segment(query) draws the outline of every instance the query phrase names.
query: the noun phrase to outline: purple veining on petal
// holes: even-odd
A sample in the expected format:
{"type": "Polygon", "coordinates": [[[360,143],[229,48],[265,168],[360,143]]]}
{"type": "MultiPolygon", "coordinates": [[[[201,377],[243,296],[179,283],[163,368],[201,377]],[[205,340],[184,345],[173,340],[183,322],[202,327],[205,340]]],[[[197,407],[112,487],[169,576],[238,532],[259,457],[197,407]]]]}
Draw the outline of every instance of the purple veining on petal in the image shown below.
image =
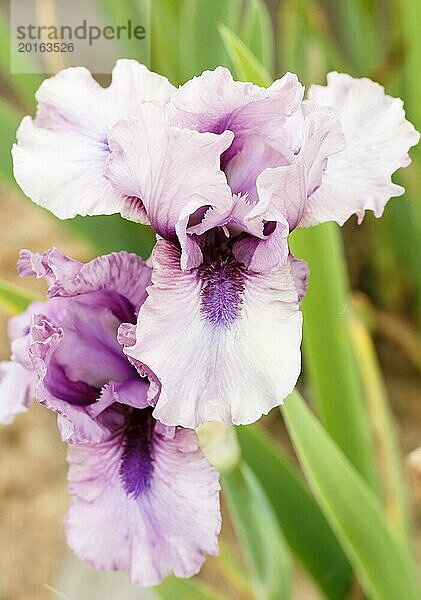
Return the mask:
{"type": "Polygon", "coordinates": [[[201,299],[201,310],[204,317],[214,325],[229,327],[240,315],[244,285],[244,267],[234,257],[230,249],[226,248],[210,247],[204,256],[204,261],[197,271],[202,282],[201,299]]]}
{"type": "Polygon", "coordinates": [[[153,470],[152,449],[152,438],[154,430],[154,420],[152,416],[152,408],[140,409],[128,409],[124,434],[124,449],[122,455],[120,467],[120,474],[126,493],[132,497],[137,498],[146,490],[150,483],[153,470]]]}

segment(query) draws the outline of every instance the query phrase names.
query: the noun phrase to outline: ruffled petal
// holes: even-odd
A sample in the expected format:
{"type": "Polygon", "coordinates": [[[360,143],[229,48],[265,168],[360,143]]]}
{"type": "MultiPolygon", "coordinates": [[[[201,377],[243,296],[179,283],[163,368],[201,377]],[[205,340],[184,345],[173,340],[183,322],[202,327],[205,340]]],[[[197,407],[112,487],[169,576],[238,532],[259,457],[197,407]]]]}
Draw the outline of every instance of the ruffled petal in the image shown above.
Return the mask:
{"type": "Polygon", "coordinates": [[[49,288],[56,283],[72,280],[79,273],[82,263],[73,259],[67,257],[58,249],[54,247],[41,254],[23,248],[19,253],[19,258],[17,264],[17,268],[18,272],[21,277],[36,276],[37,279],[45,279],[49,288]]]}
{"type": "Polygon", "coordinates": [[[267,221],[279,221],[288,223],[290,230],[294,229],[301,220],[307,205],[307,197],[320,186],[328,157],[343,150],[345,142],[338,113],[334,109],[323,107],[318,107],[306,101],[302,106],[302,110],[304,119],[301,149],[291,165],[267,169],[257,178],[257,191],[259,200],[249,214],[249,219],[263,219],[267,221]]]}
{"type": "Polygon", "coordinates": [[[119,119],[137,115],[142,102],[152,101],[165,104],[174,88],[165,78],[151,72],[143,66],[131,60],[120,60],[113,71],[112,82],[108,88],[102,88],[93,78],[87,69],[81,67],[65,69],[42,83],[36,95],[38,102],[37,118],[33,121],[30,117],[25,117],[17,133],[17,145],[13,147],[14,170],[15,178],[27,196],[36,203],[48,209],[60,218],[65,219],[80,215],[110,214],[121,212],[135,220],[144,221],[144,213],[141,204],[133,205],[133,200],[116,192],[102,174],[105,159],[109,152],[107,137],[108,131],[119,119]]]}
{"type": "Polygon", "coordinates": [[[0,423],[7,425],[12,423],[16,415],[22,412],[26,412],[32,400],[34,384],[34,375],[18,363],[11,361],[0,362],[0,423]]]}
{"type": "MultiPolygon", "coordinates": [[[[172,239],[177,233],[185,251],[186,245],[183,236],[187,226],[188,217],[203,207],[213,206],[221,212],[226,211],[231,204],[231,193],[224,175],[220,169],[220,155],[231,143],[233,136],[231,132],[225,132],[219,135],[177,128],[169,124],[166,111],[162,108],[149,104],[142,107],[141,118],[121,121],[113,128],[109,138],[111,153],[107,159],[105,173],[115,188],[125,195],[141,199],[153,229],[162,237],[172,239]]],[[[192,268],[197,263],[197,259],[188,263],[189,253],[183,252],[183,268],[192,268]]]]}
{"type": "Polygon", "coordinates": [[[141,104],[147,102],[164,105],[169,101],[171,95],[176,89],[167,78],[159,74],[152,72],[143,64],[139,64],[136,60],[128,59],[121,59],[117,61],[112,73],[112,80],[109,87],[105,88],[108,95],[108,99],[112,104],[112,122],[109,122],[110,126],[122,118],[125,118],[130,115],[137,116],[141,104]]]}
{"type": "Polygon", "coordinates": [[[246,224],[265,223],[262,239],[246,238],[237,241],[233,249],[235,256],[252,270],[259,272],[274,271],[284,264],[289,254],[287,239],[289,232],[298,225],[305,210],[308,195],[320,185],[327,158],[343,148],[344,141],[338,114],[334,109],[317,107],[307,102],[302,104],[302,138],[301,149],[291,164],[273,168],[267,168],[257,178],[256,186],[258,200],[253,205],[245,217],[246,224]]]}
{"type": "MultiPolygon", "coordinates": [[[[122,434],[113,436],[100,445],[70,445],[69,450],[69,490],[74,495],[66,521],[68,543],[79,557],[104,570],[122,570],[129,574],[133,583],[143,586],[158,585],[163,578],[172,573],[180,577],[190,577],[199,570],[207,554],[217,554],[217,536],[220,530],[219,493],[218,475],[201,454],[194,431],[178,429],[173,437],[167,437],[155,431],[152,438],[150,477],[144,477],[146,464],[139,464],[138,474],[143,476],[143,482],[128,491],[121,468],[124,453],[127,449],[122,434]]],[[[144,454],[138,460],[145,460],[144,454]]]]}
{"type": "Polygon", "coordinates": [[[116,293],[129,300],[137,311],[146,298],[146,289],[150,283],[151,269],[139,256],[124,251],[101,256],[85,264],[73,260],[67,257],[56,248],[52,248],[43,254],[34,253],[28,250],[21,250],[18,265],[19,273],[23,276],[35,275],[39,278],[45,278],[49,287],[47,294],[51,297],[59,296],[63,297],[76,296],[102,290],[108,290],[116,293]]]}
{"type": "Polygon", "coordinates": [[[133,370],[128,361],[121,351],[121,347],[117,340],[117,331],[121,321],[121,317],[117,316],[110,299],[101,297],[102,292],[93,292],[88,298],[79,297],[67,303],[66,310],[60,324],[64,332],[60,343],[55,350],[55,360],[63,367],[68,378],[74,382],[81,381],[99,389],[107,382],[111,380],[121,383],[132,376],[133,370]],[[103,301],[105,306],[101,305],[103,301]]]}
{"type": "Polygon", "coordinates": [[[162,387],[153,415],[163,423],[194,428],[207,421],[215,420],[236,424],[251,423],[282,401],[294,387],[300,372],[300,350],[302,317],[298,305],[298,295],[291,267],[288,262],[280,270],[267,274],[257,274],[246,270],[232,257],[209,258],[198,270],[183,273],[179,266],[179,252],[175,246],[165,241],[159,241],[154,252],[153,284],[149,291],[149,296],[139,313],[136,344],[124,349],[128,355],[148,366],[160,380],[162,387]]]}
{"type": "Polygon", "coordinates": [[[149,406],[147,396],[149,385],[148,381],[140,378],[130,378],[121,383],[112,382],[113,392],[115,401],[124,405],[142,409],[149,406]]]}
{"type": "MultiPolygon", "coordinates": [[[[34,373],[37,378],[35,386],[35,397],[37,401],[58,414],[58,424],[63,441],[82,442],[98,442],[110,434],[107,426],[102,424],[100,420],[92,418],[85,406],[75,405],[54,395],[50,390],[59,388],[62,384],[69,398],[75,388],[69,384],[69,379],[51,381],[52,376],[51,365],[55,352],[63,339],[63,330],[55,325],[43,315],[36,315],[33,320],[33,324],[31,329],[32,341],[28,351],[34,373]]],[[[88,386],[84,387],[76,382],[77,390],[79,394],[84,391],[89,394],[88,386]]],[[[60,372],[55,368],[55,376],[59,377],[60,372]]]]}
{"type": "Polygon", "coordinates": [[[248,137],[254,135],[263,136],[275,148],[284,150],[289,146],[283,138],[284,134],[282,127],[285,118],[296,111],[303,96],[303,88],[295,75],[288,73],[281,79],[276,81],[267,89],[249,83],[234,81],[229,70],[223,67],[218,67],[213,71],[206,71],[186,83],[172,94],[169,108],[172,120],[178,126],[191,128],[203,132],[220,133],[228,129],[235,134],[234,142],[224,154],[222,162],[224,168],[241,148],[248,137]]]}
{"type": "Polygon", "coordinates": [[[211,208],[207,210],[201,221],[197,224],[189,227],[187,231],[192,234],[200,235],[215,228],[224,228],[226,238],[231,235],[235,236],[243,232],[247,233],[253,236],[264,238],[264,226],[263,222],[257,219],[249,220],[248,216],[254,204],[249,200],[248,196],[241,196],[235,195],[232,199],[233,203],[229,210],[224,213],[221,213],[211,208]]]}
{"type": "Polygon", "coordinates": [[[407,150],[419,142],[419,134],[406,119],[402,100],[385,95],[383,87],[367,78],[355,79],[346,74],[329,73],[327,86],[311,86],[309,93],[310,99],[317,104],[333,106],[340,114],[346,141],[346,149],[329,158],[321,185],[309,198],[300,226],[308,226],[327,221],[335,221],[342,225],[351,215],[356,214],[360,223],[367,209],[373,210],[376,217],[380,217],[386,204],[391,197],[401,195],[405,189],[391,181],[391,176],[398,168],[405,167],[411,162],[407,150]]]}
{"type": "Polygon", "coordinates": [[[61,219],[67,219],[79,215],[113,214],[120,211],[124,205],[124,197],[114,190],[102,174],[104,163],[109,151],[106,139],[102,140],[98,137],[86,137],[71,130],[67,132],[52,130],[37,126],[28,115],[23,120],[17,132],[17,141],[12,150],[15,179],[26,195],[35,203],[49,210],[61,219]]]}

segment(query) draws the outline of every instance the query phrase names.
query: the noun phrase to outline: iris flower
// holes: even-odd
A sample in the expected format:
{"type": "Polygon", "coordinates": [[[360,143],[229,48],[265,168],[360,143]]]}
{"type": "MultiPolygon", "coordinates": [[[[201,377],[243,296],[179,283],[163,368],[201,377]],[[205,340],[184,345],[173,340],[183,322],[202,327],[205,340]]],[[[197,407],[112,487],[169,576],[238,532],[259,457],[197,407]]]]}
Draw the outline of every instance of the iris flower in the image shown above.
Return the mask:
{"type": "Polygon", "coordinates": [[[68,69],[43,83],[37,95],[38,109],[35,121],[26,116],[18,132],[18,142],[13,151],[16,179],[28,196],[63,219],[76,215],[120,213],[127,218],[152,225],[158,239],[152,257],[152,283],[137,318],[135,343],[125,343],[125,354],[156,383],[148,388],[147,401],[154,406],[153,416],[166,425],[193,428],[211,419],[234,424],[251,423],[282,401],[294,387],[300,372],[301,315],[300,303],[307,286],[307,265],[290,254],[287,237],[292,230],[334,220],[341,225],[354,213],[360,222],[368,208],[380,217],[389,198],[403,193],[403,188],[391,182],[393,172],[409,164],[408,149],[418,142],[419,135],[405,117],[401,100],[389,97],[378,83],[331,72],[327,86],[311,86],[307,101],[297,77],[289,73],[266,88],[234,80],[226,68],[207,71],[176,89],[160,76],[131,61],[119,61],[114,71],[110,88],[102,89],[83,68],[68,69]]]}
{"type": "Polygon", "coordinates": [[[58,415],[58,423],[62,438],[68,443],[68,486],[73,498],[65,522],[68,543],[77,555],[100,569],[126,571],[134,583],[141,585],[155,585],[172,572],[181,577],[190,577],[200,569],[206,554],[216,554],[220,523],[218,475],[201,453],[196,435],[193,430],[165,426],[153,417],[147,394],[150,384],[147,377],[142,377],[123,352],[122,344],[135,341],[136,314],[146,298],[146,287],[150,281],[150,269],[138,256],[124,252],[100,257],[86,264],[68,259],[55,248],[42,255],[23,251],[18,266],[22,275],[34,274],[47,280],[49,300],[33,303],[26,312],[11,320],[12,360],[0,365],[3,375],[0,385],[0,421],[9,424],[17,413],[27,410],[31,396],[58,415]]]}

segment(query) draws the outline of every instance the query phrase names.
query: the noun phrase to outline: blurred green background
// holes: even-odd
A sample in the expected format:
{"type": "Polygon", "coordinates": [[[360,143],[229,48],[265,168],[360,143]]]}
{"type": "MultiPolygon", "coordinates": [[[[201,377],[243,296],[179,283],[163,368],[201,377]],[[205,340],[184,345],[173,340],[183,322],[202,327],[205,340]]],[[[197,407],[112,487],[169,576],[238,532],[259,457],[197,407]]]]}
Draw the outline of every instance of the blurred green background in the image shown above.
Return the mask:
{"type": "MultiPolygon", "coordinates": [[[[276,409],[257,425],[238,430],[242,461],[223,475],[224,523],[221,558],[208,560],[197,583],[168,582],[157,592],[162,598],[356,599],[365,597],[396,600],[419,597],[413,577],[421,556],[421,459],[415,448],[421,445],[421,408],[419,392],[421,360],[418,332],[421,296],[421,211],[418,195],[421,184],[421,150],[412,150],[413,164],[395,179],[406,187],[406,196],[390,200],[381,221],[368,214],[360,227],[352,218],[341,231],[330,224],[294,234],[294,252],[311,263],[310,292],[304,304],[304,370],[298,387],[315,411],[310,414],[299,397],[287,404],[286,425],[276,409]],[[402,586],[398,594],[393,578],[402,586]]],[[[151,67],[178,85],[207,68],[226,65],[238,76],[263,85],[287,71],[296,72],[303,84],[324,83],[327,71],[336,70],[377,80],[390,94],[404,98],[408,118],[421,130],[421,3],[417,0],[152,0],[151,67]]],[[[0,599],[10,600],[42,599],[56,594],[43,586],[46,582],[74,599],[147,597],[111,579],[96,579],[78,571],[66,552],[61,523],[66,507],[64,450],[54,435],[54,420],[36,407],[30,415],[20,416],[12,427],[0,430],[0,599]]],[[[22,246],[42,251],[54,244],[81,260],[105,251],[127,249],[148,256],[153,242],[151,231],[115,216],[88,218],[61,223],[23,197],[13,180],[10,151],[21,116],[35,113],[34,93],[43,77],[34,75],[10,75],[8,9],[5,3],[0,14],[0,199],[1,213],[0,264],[1,358],[8,358],[6,323],[10,306],[3,291],[18,283],[15,271],[16,254],[22,246]]],[[[95,0],[111,24],[138,18],[136,0],[95,0]]],[[[234,443],[226,432],[207,432],[222,445],[234,443]]],[[[24,282],[32,292],[43,290],[36,282],[24,282]]]]}

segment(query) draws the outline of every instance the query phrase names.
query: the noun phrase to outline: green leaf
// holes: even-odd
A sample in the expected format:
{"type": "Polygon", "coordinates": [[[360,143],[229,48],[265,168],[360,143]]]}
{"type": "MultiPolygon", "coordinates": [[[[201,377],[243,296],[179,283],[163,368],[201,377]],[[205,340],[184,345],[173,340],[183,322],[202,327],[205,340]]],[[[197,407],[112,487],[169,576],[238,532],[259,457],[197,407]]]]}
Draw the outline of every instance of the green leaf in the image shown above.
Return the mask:
{"type": "Polygon", "coordinates": [[[405,544],[400,543],[388,527],[382,507],[377,498],[337,445],[331,439],[296,391],[287,399],[283,411],[287,427],[308,481],[319,504],[335,531],[343,547],[361,580],[366,592],[370,598],[378,600],[394,600],[401,598],[407,600],[419,600],[421,596],[421,589],[413,559],[409,553],[405,544]]]}
{"type": "Polygon", "coordinates": [[[327,597],[333,600],[341,600],[345,598],[353,577],[352,570],[344,553],[318,505],[290,463],[285,459],[280,450],[263,430],[255,426],[241,426],[236,429],[243,459],[255,473],[272,504],[289,546],[298,557],[312,578],[327,597]]]}
{"type": "Polygon", "coordinates": [[[369,415],[376,443],[377,464],[381,475],[382,498],[390,526],[405,543],[409,541],[410,523],[408,501],[405,482],[402,470],[402,461],[398,447],[394,425],[386,390],[373,341],[364,322],[362,309],[358,310],[356,301],[353,309],[350,329],[361,378],[363,384],[366,407],[369,415]]]}
{"type": "MultiPolygon", "coordinates": [[[[26,109],[28,112],[35,107],[35,92],[42,80],[41,76],[37,74],[11,74],[10,69],[10,32],[8,24],[0,12],[0,47],[2,51],[0,53],[0,71],[10,88],[8,96],[10,96],[10,90],[16,97],[22,109],[26,109]]],[[[26,70],[30,71],[30,55],[25,53],[19,53],[18,58],[21,64],[22,70],[26,70]]]]}
{"type": "MultiPolygon", "coordinates": [[[[421,250],[421,209],[418,197],[421,181],[421,143],[411,150],[413,164],[410,168],[395,179],[399,184],[402,177],[409,192],[411,202],[405,201],[402,207],[402,199],[392,202],[386,212],[386,217],[389,222],[389,229],[395,239],[395,245],[397,252],[397,274],[400,274],[402,269],[409,270],[410,286],[414,291],[418,310],[421,306],[421,266],[419,258],[421,250]]],[[[421,130],[421,105],[420,101],[421,87],[421,80],[419,74],[421,43],[420,29],[421,25],[421,3],[417,0],[396,0],[396,22],[402,27],[399,33],[404,41],[405,47],[405,61],[398,71],[402,76],[402,87],[399,94],[405,101],[405,106],[407,117],[417,129],[421,130]]],[[[420,318],[419,309],[414,316],[420,318]]]]}
{"type": "Polygon", "coordinates": [[[268,86],[272,83],[272,78],[265,68],[256,58],[246,45],[229,29],[221,24],[218,28],[228,53],[233,63],[236,76],[243,81],[250,81],[257,85],[264,86],[268,86]]]}
{"type": "Polygon", "coordinates": [[[273,73],[274,69],[274,33],[271,18],[266,4],[261,0],[248,0],[245,5],[245,13],[239,36],[246,46],[250,50],[269,73],[273,73]]]}
{"type": "MultiPolygon", "coordinates": [[[[96,0],[96,2],[104,14],[105,14],[112,24],[121,24],[126,23],[129,19],[133,22],[142,22],[137,19],[138,15],[136,11],[129,0],[120,0],[119,2],[115,2],[112,0],[96,0]]],[[[138,60],[143,60],[142,56],[136,54],[136,44],[125,38],[121,38],[118,43],[123,47],[126,54],[126,58],[134,58],[138,60]]]]}
{"type": "Polygon", "coordinates": [[[388,49],[390,43],[390,39],[383,39],[379,44],[378,32],[378,28],[372,17],[366,0],[352,0],[352,2],[338,2],[335,0],[327,0],[328,8],[330,12],[335,14],[335,24],[338,30],[339,38],[344,46],[347,54],[355,67],[356,74],[365,75],[372,69],[373,69],[381,58],[384,51],[388,49]]]}
{"type": "Polygon", "coordinates": [[[181,53],[181,65],[184,78],[187,79],[199,74],[206,69],[213,69],[220,65],[230,67],[231,61],[217,29],[218,25],[222,23],[234,30],[238,29],[240,17],[241,0],[200,0],[190,0],[182,4],[181,21],[183,25],[183,43],[179,45],[181,53]]]}
{"type": "Polygon", "coordinates": [[[153,0],[151,8],[151,24],[152,28],[151,51],[151,65],[153,70],[168,77],[174,85],[178,85],[184,82],[185,78],[182,72],[180,62],[180,46],[182,38],[180,36],[181,32],[180,15],[182,3],[171,0],[153,0]]]}
{"type": "Polygon", "coordinates": [[[362,388],[349,331],[348,296],[349,291],[346,268],[340,231],[335,223],[325,223],[314,227],[294,232],[290,239],[290,244],[294,254],[308,261],[310,273],[308,292],[302,303],[304,322],[303,334],[304,360],[316,407],[322,422],[331,436],[370,485],[377,490],[377,481],[374,462],[374,451],[370,426],[365,407],[362,388]]]}
{"type": "Polygon", "coordinates": [[[222,472],[222,486],[233,523],[243,551],[252,590],[257,600],[286,600],[290,598],[291,584],[291,565],[289,552],[277,519],[272,507],[255,475],[247,465],[243,463],[230,470],[222,472]]]}
{"type": "Polygon", "coordinates": [[[163,600],[229,600],[209,586],[196,579],[184,580],[172,576],[167,578],[158,586],[153,588],[154,593],[163,600]]]}
{"type": "Polygon", "coordinates": [[[0,278],[0,307],[7,313],[11,315],[17,314],[25,310],[30,303],[39,299],[39,298],[26,290],[10,283],[0,278]]]}
{"type": "Polygon", "coordinates": [[[16,137],[16,130],[22,117],[22,115],[8,102],[0,98],[0,127],[1,133],[0,156],[0,178],[7,184],[15,186],[16,184],[13,175],[11,149],[16,137]]]}
{"type": "Polygon", "coordinates": [[[349,64],[343,50],[331,32],[329,26],[330,19],[325,15],[322,7],[311,0],[296,0],[288,2],[281,3],[279,15],[278,53],[282,71],[292,71],[298,73],[300,80],[307,86],[317,81],[324,81],[326,73],[331,70],[345,71],[350,72],[349,64]]]}

